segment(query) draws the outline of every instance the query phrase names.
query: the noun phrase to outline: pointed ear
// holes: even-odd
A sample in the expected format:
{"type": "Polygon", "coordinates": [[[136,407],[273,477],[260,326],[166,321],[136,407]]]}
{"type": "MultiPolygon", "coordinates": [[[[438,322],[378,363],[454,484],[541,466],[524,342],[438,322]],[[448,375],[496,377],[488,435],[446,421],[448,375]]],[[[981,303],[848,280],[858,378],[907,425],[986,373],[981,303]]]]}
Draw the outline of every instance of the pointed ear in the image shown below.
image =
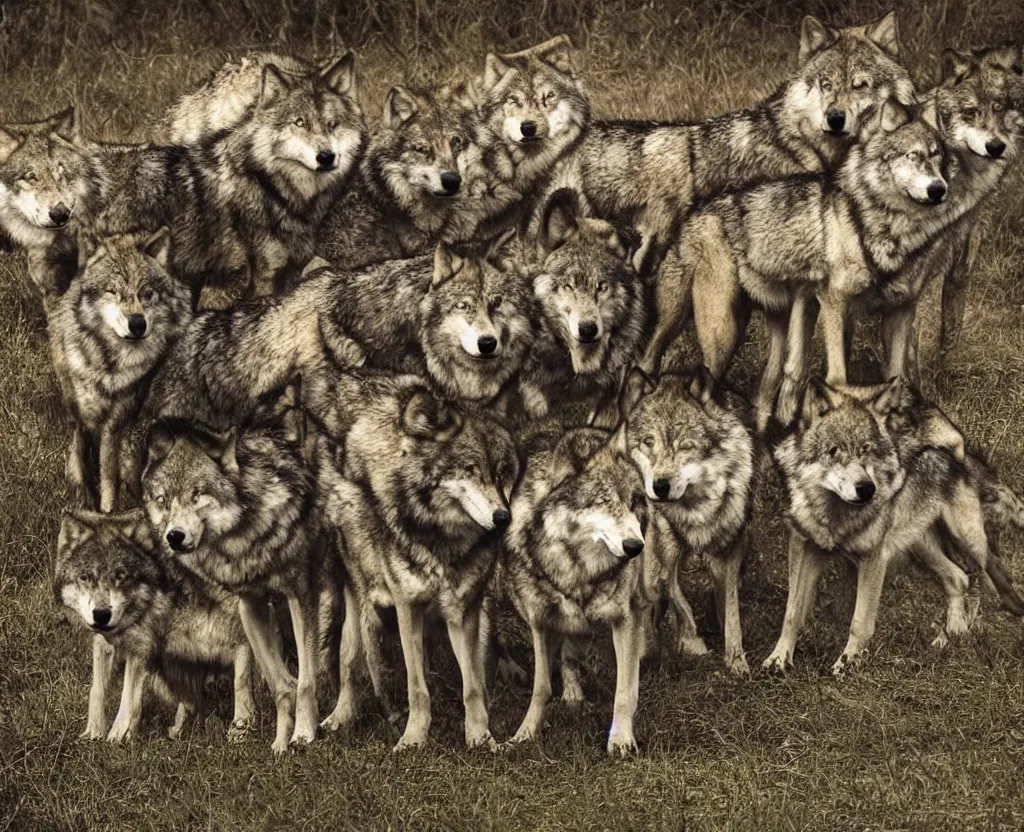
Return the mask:
{"type": "Polygon", "coordinates": [[[898,59],[900,54],[898,19],[895,11],[891,11],[879,20],[869,24],[865,28],[865,36],[872,42],[893,58],[898,59]]]}
{"type": "Polygon", "coordinates": [[[582,472],[590,459],[608,444],[610,436],[607,432],[590,427],[570,431],[563,436],[556,445],[549,463],[549,480],[553,487],[582,472]]]}
{"type": "Polygon", "coordinates": [[[702,406],[706,405],[712,400],[716,385],[716,381],[704,365],[694,372],[688,384],[688,392],[691,397],[702,406]]]}
{"type": "Polygon", "coordinates": [[[158,546],[151,526],[144,512],[140,510],[136,510],[108,516],[109,521],[116,524],[118,533],[141,548],[147,551],[154,551],[158,546]]]}
{"type": "Polygon", "coordinates": [[[403,87],[394,85],[389,92],[386,99],[384,110],[384,123],[389,129],[396,130],[415,115],[419,109],[419,105],[411,93],[403,87]]]}
{"type": "Polygon", "coordinates": [[[571,188],[560,188],[552,194],[544,210],[538,241],[542,251],[546,255],[551,253],[577,234],[579,230],[581,210],[578,194],[571,188]]]}
{"type": "Polygon", "coordinates": [[[436,289],[442,286],[462,270],[465,264],[465,259],[456,253],[445,243],[440,243],[435,250],[431,288],[436,289]]]}
{"type": "Polygon", "coordinates": [[[641,240],[639,233],[631,229],[623,228],[604,220],[588,218],[579,219],[579,227],[584,230],[588,238],[595,240],[616,256],[632,266],[633,262],[633,256],[639,248],[641,240]]]}
{"type": "Polygon", "coordinates": [[[74,143],[78,137],[75,108],[71,106],[51,117],[47,126],[49,132],[70,143],[74,143]]]}
{"type": "Polygon", "coordinates": [[[799,65],[803,66],[819,51],[838,37],[838,32],[834,29],[825,25],[815,17],[808,15],[802,21],[799,54],[799,65]]]}
{"type": "Polygon", "coordinates": [[[239,474],[239,466],[237,456],[238,430],[233,427],[227,433],[223,440],[219,453],[218,460],[223,470],[231,477],[237,477],[239,474]]]}
{"type": "Polygon", "coordinates": [[[170,232],[168,226],[164,226],[144,241],[142,249],[143,253],[155,260],[162,269],[166,271],[168,268],[170,241],[170,232]]]}
{"type": "Polygon", "coordinates": [[[82,542],[94,534],[94,527],[76,512],[67,512],[62,520],[57,543],[57,558],[60,559],[79,546],[82,542]]]}
{"type": "Polygon", "coordinates": [[[801,422],[802,427],[808,427],[842,403],[842,393],[818,380],[811,380],[805,389],[801,422]]]}
{"type": "Polygon", "coordinates": [[[0,128],[0,164],[5,163],[18,148],[22,144],[22,139],[14,134],[5,129],[0,128]]]}
{"type": "Polygon", "coordinates": [[[574,47],[570,38],[566,34],[561,34],[539,45],[531,51],[562,74],[572,75],[574,70],[571,58],[571,53],[574,47]]]}
{"type": "Polygon", "coordinates": [[[290,85],[276,65],[268,64],[263,68],[260,95],[257,107],[263,109],[270,106],[289,91],[290,85]]]}
{"type": "Polygon", "coordinates": [[[619,394],[618,407],[620,421],[626,421],[637,405],[646,396],[653,392],[658,384],[639,367],[634,366],[626,376],[619,394]]]}
{"type": "Polygon", "coordinates": [[[462,427],[462,419],[458,412],[425,390],[419,390],[409,399],[402,413],[401,422],[403,431],[412,437],[439,442],[446,442],[458,434],[462,427]]]}
{"type": "Polygon", "coordinates": [[[902,377],[896,376],[874,397],[870,404],[872,410],[879,416],[885,416],[900,407],[905,389],[905,383],[902,377]]]}
{"type": "Polygon", "coordinates": [[[507,76],[513,74],[516,70],[495,53],[488,53],[485,59],[485,65],[482,84],[484,93],[492,94],[502,81],[506,87],[508,82],[507,76]]]}
{"type": "Polygon", "coordinates": [[[352,52],[348,52],[339,58],[326,64],[319,74],[321,78],[330,90],[340,95],[355,98],[356,94],[355,63],[355,57],[352,52]]]}
{"type": "Polygon", "coordinates": [[[889,133],[896,131],[908,123],[911,119],[911,112],[893,99],[889,98],[882,105],[880,117],[880,123],[883,130],[889,133]]]}
{"type": "Polygon", "coordinates": [[[147,437],[147,456],[146,467],[149,468],[157,464],[167,457],[173,447],[177,436],[169,426],[158,421],[151,428],[147,437]]]}
{"type": "Polygon", "coordinates": [[[976,64],[972,57],[955,49],[945,49],[941,58],[940,85],[951,86],[958,84],[970,75],[976,64]]]}
{"type": "Polygon", "coordinates": [[[919,113],[921,120],[934,130],[938,131],[942,129],[940,115],[934,97],[930,97],[921,105],[919,113]]]}

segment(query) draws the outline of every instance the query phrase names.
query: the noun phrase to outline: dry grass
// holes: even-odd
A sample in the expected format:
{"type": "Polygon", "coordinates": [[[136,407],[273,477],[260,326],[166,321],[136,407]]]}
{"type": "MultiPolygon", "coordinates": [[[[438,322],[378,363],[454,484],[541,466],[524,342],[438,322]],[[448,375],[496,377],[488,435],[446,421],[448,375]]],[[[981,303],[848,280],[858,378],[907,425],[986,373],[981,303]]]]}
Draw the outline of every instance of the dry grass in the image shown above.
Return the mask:
{"type": "MultiPolygon", "coordinates": [[[[0,708],[0,829],[432,828],[915,829],[1020,829],[1024,824],[1019,778],[1024,758],[1024,633],[1017,622],[991,611],[967,641],[942,654],[927,646],[943,606],[938,591],[918,573],[900,574],[889,587],[871,662],[853,678],[838,684],[825,674],[844,641],[853,599],[838,575],[826,582],[814,625],[801,644],[797,671],[788,678],[735,681],[723,674],[717,655],[700,661],[672,658],[644,669],[637,729],[644,752],[638,759],[612,763],[602,754],[614,679],[606,656],[600,658],[586,690],[592,704],[576,714],[554,706],[543,747],[496,756],[461,751],[460,705],[453,662],[446,655],[434,676],[434,744],[426,751],[396,758],[389,751],[397,730],[371,711],[348,737],[330,737],[279,762],[269,755],[271,709],[264,704],[258,738],[238,748],[224,743],[225,704],[176,744],[160,738],[169,713],[155,708],[141,740],[124,749],[80,742],[89,673],[85,635],[61,622],[50,595],[51,556],[63,499],[62,466],[67,433],[49,370],[43,319],[24,289],[22,258],[6,256],[0,261],[0,708]]],[[[374,118],[401,65],[426,78],[456,60],[477,60],[489,43],[518,48],[565,29],[585,48],[579,60],[600,115],[688,117],[744,106],[770,90],[793,65],[800,17],[808,11],[838,23],[862,21],[885,11],[876,0],[724,3],[701,0],[644,3],[544,0],[522,3],[358,2],[336,9],[323,2],[237,0],[136,4],[124,12],[107,0],[6,2],[0,37],[3,119],[42,116],[72,98],[81,109],[88,133],[107,139],[138,138],[171,100],[217,65],[226,50],[272,44],[322,56],[346,43],[358,50],[366,111],[374,118]]],[[[1024,289],[1020,284],[1024,195],[1019,171],[986,212],[984,243],[969,298],[967,333],[959,353],[941,370],[931,348],[924,355],[926,384],[975,441],[988,449],[1010,483],[1024,488],[1024,434],[1019,419],[1024,388],[1024,289]]],[[[941,47],[1024,39],[1024,6],[1006,0],[900,7],[900,21],[911,66],[924,82],[932,77],[941,47]]],[[[778,487],[769,482],[757,502],[754,553],[743,595],[747,648],[753,664],[769,651],[780,626],[785,594],[784,531],[778,487]]],[[[493,729],[508,737],[526,708],[527,689],[503,687],[493,701],[493,729]]],[[[760,346],[756,334],[735,374],[752,382],[760,346]]],[[[707,621],[703,577],[691,574],[695,603],[707,621]]],[[[925,333],[934,344],[935,296],[924,302],[925,333]]],[[[1011,571],[1024,581],[1024,565],[1007,544],[1011,571]]],[[[513,647],[528,666],[528,646],[520,640],[513,647]]]]}

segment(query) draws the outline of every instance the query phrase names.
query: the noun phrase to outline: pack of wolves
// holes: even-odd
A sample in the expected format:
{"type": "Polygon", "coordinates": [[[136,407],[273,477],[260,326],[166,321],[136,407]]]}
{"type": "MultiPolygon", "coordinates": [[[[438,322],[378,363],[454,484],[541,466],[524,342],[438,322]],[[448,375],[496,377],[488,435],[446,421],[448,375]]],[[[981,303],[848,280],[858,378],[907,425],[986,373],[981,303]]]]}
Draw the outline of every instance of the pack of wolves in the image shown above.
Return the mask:
{"type": "Polygon", "coordinates": [[[518,614],[532,635],[533,698],[511,743],[538,738],[559,665],[563,700],[579,702],[582,649],[592,633],[611,629],[617,669],[608,752],[633,752],[641,658],[663,645],[704,654],[679,567],[690,557],[704,560],[712,580],[728,669],[746,675],[740,594],[755,490],[772,457],[789,496],[789,594],[780,638],[764,667],[786,670],[827,564],[845,558],[857,565],[857,605],[836,674],[861,659],[872,636],[888,564],[907,555],[934,573],[948,600],[942,643],[966,633],[978,611],[979,584],[1019,617],[1024,606],[993,546],[999,527],[1024,524],[1024,505],[940,408],[919,395],[915,308],[930,282],[942,283],[942,348],[958,343],[979,209],[1016,162],[1024,140],[1024,56],[1019,45],[944,53],[935,88],[917,91],[903,62],[895,15],[840,29],[806,17],[800,33],[798,69],[758,106],[700,121],[661,123],[595,119],[565,35],[516,53],[494,54],[433,89],[394,86],[373,129],[366,122],[352,53],[318,63],[264,51],[231,61],[177,102],[146,144],[106,144],[83,137],[73,111],[0,127],[0,230],[20,250],[47,317],[53,365],[73,428],[66,470],[72,500],[57,541],[53,591],[69,615],[92,633],[93,679],[84,736],[119,741],[137,735],[150,683],[179,708],[170,735],[180,735],[210,674],[230,673],[234,683],[233,740],[253,725],[252,660],[275,697],[275,753],[317,737],[317,682],[338,687],[337,704],[318,727],[339,731],[357,719],[360,671],[389,715],[386,608],[393,608],[405,670],[409,714],[397,750],[425,744],[431,722],[427,633],[446,630],[462,677],[466,745],[494,747],[487,695],[498,671],[509,669],[507,620],[518,614]],[[769,336],[766,364],[752,404],[731,388],[726,377],[754,310],[762,311],[769,336]],[[883,358],[876,379],[847,382],[852,321],[875,315],[883,358]],[[665,353],[692,324],[702,358],[698,368],[668,368],[665,353]],[[811,343],[820,317],[827,361],[824,381],[810,375],[811,343]],[[113,671],[124,663],[121,703],[111,728],[104,704],[113,671]]]}

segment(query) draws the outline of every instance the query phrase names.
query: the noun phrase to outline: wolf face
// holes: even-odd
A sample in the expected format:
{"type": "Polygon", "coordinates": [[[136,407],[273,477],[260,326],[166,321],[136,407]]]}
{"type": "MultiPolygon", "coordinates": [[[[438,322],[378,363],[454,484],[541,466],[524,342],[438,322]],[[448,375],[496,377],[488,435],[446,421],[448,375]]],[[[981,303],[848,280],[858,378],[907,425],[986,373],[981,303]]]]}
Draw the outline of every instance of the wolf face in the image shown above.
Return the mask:
{"type": "MultiPolygon", "coordinates": [[[[75,282],[77,295],[68,295],[83,328],[97,334],[117,352],[122,369],[151,361],[165,352],[168,345],[188,323],[190,312],[188,289],[171,278],[166,271],[169,235],[165,228],[151,236],[119,235],[101,239],[75,282]]],[[[79,243],[83,251],[87,245],[84,240],[79,243]]]]}
{"type": "Polygon", "coordinates": [[[641,280],[630,262],[637,242],[633,236],[622,232],[606,221],[582,217],[575,192],[562,188],[552,196],[544,215],[539,241],[542,260],[541,272],[534,282],[534,290],[545,319],[568,351],[576,374],[595,373],[603,367],[614,339],[637,339],[644,322],[641,280]]]}
{"type": "Polygon", "coordinates": [[[423,346],[429,372],[451,394],[460,398],[482,399],[494,397],[518,368],[529,345],[532,328],[532,301],[526,281],[483,258],[460,256],[442,244],[436,251],[432,282],[420,306],[423,346]]]}
{"type": "Polygon", "coordinates": [[[903,195],[920,204],[939,204],[946,198],[948,187],[944,173],[947,163],[945,147],[937,131],[922,118],[920,113],[913,113],[891,100],[882,105],[880,120],[881,130],[866,144],[865,153],[870,161],[865,167],[865,175],[875,177],[878,191],[903,195]]]}
{"type": "Polygon", "coordinates": [[[524,155],[545,151],[554,145],[566,147],[576,140],[589,118],[589,106],[574,72],[570,57],[571,43],[567,37],[561,36],[523,52],[500,56],[492,53],[487,56],[482,84],[487,120],[491,130],[509,149],[524,155]]]}
{"type": "Polygon", "coordinates": [[[204,543],[212,545],[237,524],[243,510],[239,500],[239,467],[236,451],[237,436],[233,431],[225,437],[195,432],[179,435],[157,426],[149,438],[147,463],[143,475],[143,490],[145,505],[150,521],[169,551],[177,555],[188,555],[204,543]]]}
{"type": "Polygon", "coordinates": [[[1005,158],[1012,159],[1017,155],[1019,139],[1008,123],[1007,114],[1011,106],[1001,74],[983,71],[982,65],[969,55],[952,50],[946,50],[942,62],[942,82],[935,95],[937,122],[946,143],[954,149],[966,148],[979,157],[991,159],[1005,158]]]}
{"type": "Polygon", "coordinates": [[[270,63],[263,68],[261,92],[252,117],[251,129],[255,151],[272,165],[292,174],[310,172],[315,175],[316,190],[321,190],[328,182],[344,178],[358,161],[365,141],[366,128],[355,94],[354,59],[350,53],[309,76],[289,75],[270,63]]]}
{"type": "Polygon", "coordinates": [[[73,108],[69,109],[41,122],[0,127],[0,222],[17,243],[26,247],[49,245],[56,231],[68,225],[80,202],[85,200],[87,187],[84,175],[85,164],[84,155],[76,140],[73,108]]]}
{"type": "Polygon", "coordinates": [[[986,86],[1007,98],[1011,108],[1018,111],[1024,111],[1024,48],[1013,44],[1003,46],[974,50],[973,57],[980,66],[986,86]]]}
{"type": "Polygon", "coordinates": [[[891,96],[904,105],[913,104],[915,96],[914,86],[907,71],[899,63],[899,36],[896,15],[892,12],[879,20],[863,26],[834,29],[809,16],[804,19],[801,33],[799,82],[794,89],[793,105],[810,126],[829,136],[848,141],[856,140],[872,114],[891,96]]]}
{"type": "Polygon", "coordinates": [[[145,518],[140,511],[116,516],[88,512],[76,512],[64,516],[59,536],[53,589],[57,600],[81,618],[83,624],[94,632],[110,636],[118,634],[138,623],[167,590],[167,579],[154,554],[154,544],[145,518]]]}
{"type": "Polygon", "coordinates": [[[467,418],[426,391],[417,391],[405,404],[401,417],[402,437],[398,470],[390,474],[404,484],[406,494],[429,489],[425,507],[434,523],[450,534],[476,533],[506,528],[511,519],[509,501],[519,473],[519,463],[514,444],[508,433],[497,423],[485,418],[467,418]]]}

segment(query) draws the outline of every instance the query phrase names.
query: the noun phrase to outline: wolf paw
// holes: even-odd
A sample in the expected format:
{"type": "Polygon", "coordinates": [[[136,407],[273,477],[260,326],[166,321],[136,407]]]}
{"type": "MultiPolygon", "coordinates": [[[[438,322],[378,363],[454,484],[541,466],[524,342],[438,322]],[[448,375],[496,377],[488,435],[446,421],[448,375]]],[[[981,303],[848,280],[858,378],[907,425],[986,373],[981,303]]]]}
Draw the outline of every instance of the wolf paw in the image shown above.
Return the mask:
{"type": "Polygon", "coordinates": [[[346,729],[354,722],[356,716],[355,709],[338,707],[320,723],[320,727],[327,731],[336,732],[346,729]]]}
{"type": "Polygon", "coordinates": [[[694,656],[703,656],[709,654],[709,649],[704,641],[700,636],[685,634],[680,636],[677,646],[678,653],[694,656]]]}
{"type": "Polygon", "coordinates": [[[478,749],[486,747],[492,752],[498,750],[498,745],[488,729],[483,731],[484,732],[471,736],[467,733],[466,740],[467,749],[478,749]]]}
{"type": "Polygon", "coordinates": [[[392,749],[392,753],[401,753],[412,750],[424,748],[427,740],[426,736],[408,736],[408,734],[404,734],[392,749]]]}
{"type": "Polygon", "coordinates": [[[245,718],[235,719],[228,728],[227,737],[229,743],[238,743],[244,741],[253,728],[253,720],[251,716],[245,718]]]}
{"type": "Polygon", "coordinates": [[[777,399],[775,413],[777,419],[783,427],[789,427],[796,419],[798,407],[798,403],[800,399],[799,392],[801,385],[800,380],[787,376],[783,381],[777,399]]]}
{"type": "Polygon", "coordinates": [[[527,684],[530,680],[528,672],[511,658],[504,656],[498,659],[496,674],[499,679],[506,684],[511,685],[522,685],[527,684]]]}
{"type": "Polygon", "coordinates": [[[272,745],[272,753],[277,757],[284,755],[288,750],[289,743],[287,739],[277,737],[272,745]]]}
{"type": "Polygon", "coordinates": [[[831,670],[834,677],[838,678],[842,678],[863,662],[867,652],[862,650],[860,651],[845,651],[836,661],[833,665],[831,670]]]}
{"type": "Polygon", "coordinates": [[[777,649],[762,662],[762,669],[770,673],[785,674],[788,668],[792,666],[792,658],[788,651],[777,649]]]}
{"type": "Polygon", "coordinates": [[[86,725],[88,726],[79,734],[79,739],[89,741],[102,740],[108,732],[101,726],[86,725]]]}
{"type": "Polygon", "coordinates": [[[726,657],[725,663],[727,668],[733,676],[742,678],[749,677],[751,673],[749,665],[744,654],[741,652],[736,655],[726,657]]]}
{"type": "Polygon", "coordinates": [[[132,739],[132,731],[130,723],[125,722],[114,724],[107,735],[107,741],[114,744],[118,744],[132,739]]]}
{"type": "Polygon", "coordinates": [[[638,747],[634,736],[630,733],[623,733],[617,736],[610,736],[607,746],[607,753],[612,756],[627,757],[632,755],[638,753],[638,747]]]}

